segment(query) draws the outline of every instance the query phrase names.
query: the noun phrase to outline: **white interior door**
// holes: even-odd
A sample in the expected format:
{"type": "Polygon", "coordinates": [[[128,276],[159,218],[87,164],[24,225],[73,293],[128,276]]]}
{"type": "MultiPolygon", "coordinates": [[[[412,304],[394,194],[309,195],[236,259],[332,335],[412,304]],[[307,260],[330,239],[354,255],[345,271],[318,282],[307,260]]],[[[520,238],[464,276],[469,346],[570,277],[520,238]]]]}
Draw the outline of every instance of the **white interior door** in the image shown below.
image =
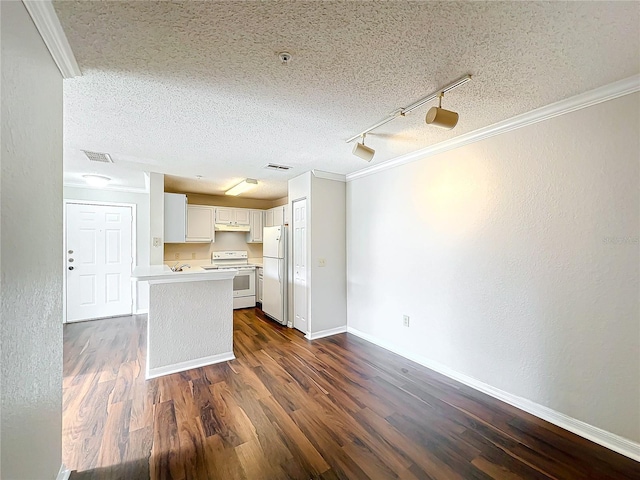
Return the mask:
{"type": "Polygon", "coordinates": [[[308,316],[307,261],[307,204],[306,199],[293,202],[293,303],[294,316],[293,327],[305,333],[309,333],[308,316]]]}
{"type": "Polygon", "coordinates": [[[90,319],[132,314],[132,287],[130,278],[132,269],[132,207],[68,203],[66,210],[66,293],[67,321],[71,322],[90,319]]]}

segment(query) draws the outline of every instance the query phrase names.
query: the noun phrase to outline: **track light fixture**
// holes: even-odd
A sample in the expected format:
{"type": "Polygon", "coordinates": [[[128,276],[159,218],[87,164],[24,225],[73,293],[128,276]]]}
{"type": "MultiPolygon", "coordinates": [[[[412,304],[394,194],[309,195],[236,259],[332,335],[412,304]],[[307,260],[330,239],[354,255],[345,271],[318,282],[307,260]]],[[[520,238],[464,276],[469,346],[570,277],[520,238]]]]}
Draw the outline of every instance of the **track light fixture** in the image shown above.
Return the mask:
{"type": "Polygon", "coordinates": [[[426,117],[427,124],[449,129],[453,128],[457,124],[459,116],[456,112],[446,110],[441,108],[441,101],[444,94],[466,83],[471,80],[472,76],[468,74],[455,81],[420,99],[406,107],[397,109],[380,121],[359,133],[346,140],[347,144],[361,137],[363,138],[363,143],[357,143],[353,150],[353,154],[370,162],[375,151],[364,144],[364,136],[373,130],[399,117],[403,117],[415,109],[436,98],[440,97],[440,102],[439,107],[434,107],[430,109],[426,117]]]}
{"type": "Polygon", "coordinates": [[[375,150],[369,147],[364,144],[366,134],[362,134],[362,143],[355,143],[352,153],[357,156],[369,162],[371,161],[375,153],[375,150]]]}
{"type": "Polygon", "coordinates": [[[425,120],[427,124],[432,125],[446,129],[451,129],[456,126],[459,118],[458,113],[452,111],[446,110],[442,108],[442,99],[444,96],[444,92],[441,92],[439,96],[439,106],[430,108],[426,116],[425,120]]]}

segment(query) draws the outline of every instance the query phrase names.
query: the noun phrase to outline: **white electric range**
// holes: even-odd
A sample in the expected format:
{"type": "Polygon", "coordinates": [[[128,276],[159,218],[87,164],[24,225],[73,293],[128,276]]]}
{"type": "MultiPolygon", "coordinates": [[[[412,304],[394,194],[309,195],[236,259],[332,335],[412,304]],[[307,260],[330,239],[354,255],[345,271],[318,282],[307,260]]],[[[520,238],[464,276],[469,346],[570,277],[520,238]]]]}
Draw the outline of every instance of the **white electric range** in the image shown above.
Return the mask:
{"type": "Polygon", "coordinates": [[[211,259],[212,264],[210,268],[215,268],[219,270],[228,269],[237,269],[238,273],[233,280],[233,308],[235,309],[255,307],[256,302],[255,291],[255,265],[248,265],[248,255],[247,251],[220,251],[218,252],[213,252],[211,259]]]}

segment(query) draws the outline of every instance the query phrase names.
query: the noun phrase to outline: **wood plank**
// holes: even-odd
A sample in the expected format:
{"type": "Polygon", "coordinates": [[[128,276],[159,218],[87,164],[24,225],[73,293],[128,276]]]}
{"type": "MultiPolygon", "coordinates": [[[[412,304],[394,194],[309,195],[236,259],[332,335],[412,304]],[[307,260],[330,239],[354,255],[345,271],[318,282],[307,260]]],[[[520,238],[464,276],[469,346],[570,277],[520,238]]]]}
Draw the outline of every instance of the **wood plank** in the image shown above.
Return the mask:
{"type": "Polygon", "coordinates": [[[640,479],[640,464],[346,333],[308,342],[301,333],[270,321],[257,309],[234,310],[234,360],[145,381],[144,375],[146,356],[146,315],[64,325],[63,462],[74,471],[71,479],[304,479],[364,479],[368,478],[435,479],[640,479]]]}

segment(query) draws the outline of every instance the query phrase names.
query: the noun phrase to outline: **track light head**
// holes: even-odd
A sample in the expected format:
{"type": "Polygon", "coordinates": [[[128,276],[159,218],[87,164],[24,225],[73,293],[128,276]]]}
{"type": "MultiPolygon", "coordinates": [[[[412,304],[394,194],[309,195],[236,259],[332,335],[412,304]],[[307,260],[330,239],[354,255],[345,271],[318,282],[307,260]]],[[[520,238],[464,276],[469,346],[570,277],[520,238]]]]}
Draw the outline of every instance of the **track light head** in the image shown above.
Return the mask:
{"type": "Polygon", "coordinates": [[[451,129],[455,127],[458,121],[459,117],[458,113],[451,111],[438,107],[433,107],[428,110],[425,120],[427,124],[439,127],[446,129],[451,129]]]}
{"type": "Polygon", "coordinates": [[[446,129],[451,129],[455,127],[458,121],[459,117],[458,113],[452,111],[446,110],[441,107],[442,99],[444,96],[444,92],[439,93],[439,106],[430,108],[426,116],[425,120],[427,124],[446,129]]]}
{"type": "Polygon", "coordinates": [[[364,145],[364,141],[365,135],[362,135],[362,143],[355,143],[352,153],[357,156],[369,162],[371,161],[375,153],[375,150],[371,148],[364,145]]]}

